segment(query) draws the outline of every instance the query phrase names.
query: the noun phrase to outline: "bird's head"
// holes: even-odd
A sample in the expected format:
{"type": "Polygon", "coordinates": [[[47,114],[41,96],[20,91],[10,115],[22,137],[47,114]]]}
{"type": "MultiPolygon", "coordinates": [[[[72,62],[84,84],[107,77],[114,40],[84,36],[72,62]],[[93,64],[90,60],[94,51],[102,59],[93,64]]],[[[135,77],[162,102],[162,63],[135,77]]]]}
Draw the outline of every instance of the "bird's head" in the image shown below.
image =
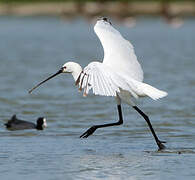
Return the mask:
{"type": "Polygon", "coordinates": [[[36,128],[39,130],[43,130],[46,126],[47,128],[46,118],[42,117],[40,117],[37,119],[37,123],[36,128]]]}
{"type": "Polygon", "coordinates": [[[43,81],[41,82],[30,90],[29,93],[31,93],[31,92],[42,84],[58,75],[62,73],[70,73],[72,74],[75,81],[77,80],[82,70],[82,68],[78,63],[72,62],[68,62],[66,63],[61,67],[59,71],[58,71],[54,74],[43,81]]]}
{"type": "Polygon", "coordinates": [[[76,71],[81,71],[82,70],[81,66],[77,63],[73,62],[68,62],[64,64],[61,69],[62,73],[72,73],[76,71]]]}

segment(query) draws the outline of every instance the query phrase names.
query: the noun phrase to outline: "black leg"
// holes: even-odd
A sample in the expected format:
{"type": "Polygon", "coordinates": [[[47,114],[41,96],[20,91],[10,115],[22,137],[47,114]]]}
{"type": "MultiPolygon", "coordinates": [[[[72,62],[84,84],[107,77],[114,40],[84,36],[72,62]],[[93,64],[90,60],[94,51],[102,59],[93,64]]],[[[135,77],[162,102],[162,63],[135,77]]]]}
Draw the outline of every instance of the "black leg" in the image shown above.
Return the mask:
{"type": "Polygon", "coordinates": [[[146,121],[152,133],[159,148],[159,150],[161,150],[165,148],[165,146],[161,143],[165,143],[167,142],[161,141],[159,140],[152,126],[152,124],[151,124],[149,119],[147,115],[143,112],[136,106],[133,106],[133,107],[146,121]]]}
{"type": "Polygon", "coordinates": [[[98,128],[102,128],[112,126],[117,126],[123,124],[123,120],[122,113],[121,105],[117,105],[119,117],[119,121],[115,123],[112,123],[100,125],[95,125],[90,128],[79,137],[82,138],[86,138],[94,133],[98,128]]]}

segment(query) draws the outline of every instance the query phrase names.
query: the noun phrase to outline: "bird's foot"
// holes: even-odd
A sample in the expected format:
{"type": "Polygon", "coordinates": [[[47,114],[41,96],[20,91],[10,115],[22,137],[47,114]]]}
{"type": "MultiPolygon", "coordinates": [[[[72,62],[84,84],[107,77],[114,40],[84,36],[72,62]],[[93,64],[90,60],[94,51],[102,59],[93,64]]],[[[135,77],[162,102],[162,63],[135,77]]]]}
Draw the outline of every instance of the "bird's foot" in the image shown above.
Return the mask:
{"type": "Polygon", "coordinates": [[[81,135],[80,138],[86,138],[91,135],[96,131],[97,127],[98,126],[93,126],[90,128],[81,135]]]}
{"type": "Polygon", "coordinates": [[[158,150],[160,151],[166,148],[166,146],[162,143],[166,143],[167,142],[158,140],[157,143],[157,144],[159,148],[158,150]]]}

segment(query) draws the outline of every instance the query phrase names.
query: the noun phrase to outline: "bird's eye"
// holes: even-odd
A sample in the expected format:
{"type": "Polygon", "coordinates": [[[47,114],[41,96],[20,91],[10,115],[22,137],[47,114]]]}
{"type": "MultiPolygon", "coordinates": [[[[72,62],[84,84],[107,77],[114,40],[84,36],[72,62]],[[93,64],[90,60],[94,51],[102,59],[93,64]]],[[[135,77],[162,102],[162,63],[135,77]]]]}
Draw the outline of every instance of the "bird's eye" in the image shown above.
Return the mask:
{"type": "Polygon", "coordinates": [[[65,69],[66,69],[66,66],[62,67],[65,69]]]}

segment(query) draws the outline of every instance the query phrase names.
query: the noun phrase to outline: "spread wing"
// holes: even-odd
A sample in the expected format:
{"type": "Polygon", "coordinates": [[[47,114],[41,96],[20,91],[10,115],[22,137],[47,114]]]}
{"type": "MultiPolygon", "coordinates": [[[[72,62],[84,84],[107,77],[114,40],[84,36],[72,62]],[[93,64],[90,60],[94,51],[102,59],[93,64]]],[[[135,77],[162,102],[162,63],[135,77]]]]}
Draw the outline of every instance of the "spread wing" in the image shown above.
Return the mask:
{"type": "Polygon", "coordinates": [[[92,90],[95,95],[110,96],[116,96],[119,91],[120,93],[120,90],[125,90],[130,91],[133,96],[137,98],[137,96],[132,90],[130,86],[126,81],[124,78],[120,77],[117,73],[113,72],[111,68],[102,63],[96,62],[92,62],[86,67],[84,69],[81,73],[77,81],[76,80],[76,85],[80,86],[79,87],[79,90],[83,90],[83,95],[86,96],[91,88],[92,90]]]}
{"type": "Polygon", "coordinates": [[[104,50],[104,58],[103,63],[112,68],[113,71],[117,72],[121,76],[128,79],[131,78],[138,81],[143,81],[143,72],[135,54],[134,49],[131,43],[122,37],[122,36],[119,31],[117,31],[109,22],[102,20],[98,20],[94,28],[95,33],[96,33],[100,40],[104,50]]]}

